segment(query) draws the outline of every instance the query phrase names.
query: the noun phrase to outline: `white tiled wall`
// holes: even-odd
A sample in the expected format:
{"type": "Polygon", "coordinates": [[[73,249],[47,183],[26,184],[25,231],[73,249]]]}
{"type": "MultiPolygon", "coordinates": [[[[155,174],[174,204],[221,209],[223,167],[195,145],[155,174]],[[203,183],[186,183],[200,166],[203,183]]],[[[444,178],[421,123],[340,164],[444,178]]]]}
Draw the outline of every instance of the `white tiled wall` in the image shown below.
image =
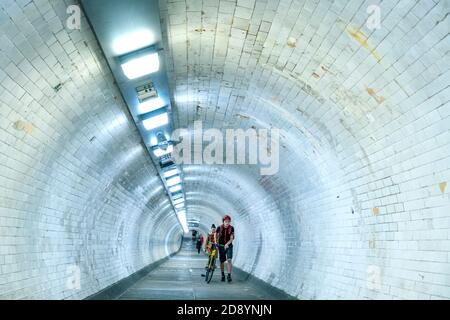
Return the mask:
{"type": "Polygon", "coordinates": [[[233,166],[186,166],[187,199],[192,203],[202,201],[202,208],[195,213],[200,217],[203,211],[212,211],[218,217],[226,212],[233,215],[237,233],[236,265],[300,298],[422,298],[427,299],[450,298],[450,210],[449,187],[450,180],[449,55],[450,5],[448,1],[295,1],[285,0],[227,1],[223,0],[183,1],[160,0],[174,102],[176,124],[181,127],[191,127],[194,120],[203,120],[203,127],[277,127],[283,130],[280,173],[264,178],[253,168],[233,166]],[[379,5],[381,17],[380,29],[370,30],[366,24],[369,5],[379,5]]]}
{"type": "MultiPolygon", "coordinates": [[[[219,223],[221,214],[230,213],[236,228],[235,264],[260,278],[300,298],[420,298],[429,299],[450,298],[450,135],[448,14],[450,10],[449,1],[290,1],[160,0],[160,7],[177,128],[191,126],[194,120],[204,120],[204,127],[279,127],[282,131],[279,174],[261,177],[258,168],[247,166],[184,166],[189,216],[199,216],[204,224],[219,223]],[[380,6],[381,28],[371,30],[365,25],[368,5],[380,6]]],[[[65,28],[67,2],[57,1],[0,1],[0,298],[83,298],[166,255],[165,238],[175,223],[151,162],[145,152],[85,18],[80,31],[65,28]],[[67,286],[73,265],[81,268],[81,290],[67,286]]],[[[177,232],[168,244],[170,253],[178,248],[177,232]]]]}
{"type": "Polygon", "coordinates": [[[11,1],[1,0],[0,5],[0,299],[79,299],[92,294],[178,249],[180,242],[179,228],[175,230],[166,243],[167,233],[177,222],[169,208],[166,196],[161,192],[162,186],[155,169],[141,143],[141,139],[132,121],[86,20],[81,20],[81,30],[71,30],[65,27],[66,9],[71,2],[42,0],[38,1],[11,1]],[[60,91],[53,89],[61,84],[60,91]],[[76,278],[80,275],[79,288],[76,278]]]}

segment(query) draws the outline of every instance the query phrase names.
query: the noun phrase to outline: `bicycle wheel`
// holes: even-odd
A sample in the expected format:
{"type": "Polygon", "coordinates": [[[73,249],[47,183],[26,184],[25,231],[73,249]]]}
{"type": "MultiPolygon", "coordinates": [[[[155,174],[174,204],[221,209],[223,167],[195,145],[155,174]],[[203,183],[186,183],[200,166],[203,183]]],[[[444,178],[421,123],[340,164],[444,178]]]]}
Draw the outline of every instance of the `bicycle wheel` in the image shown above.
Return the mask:
{"type": "Polygon", "coordinates": [[[214,272],[215,266],[215,257],[212,257],[206,273],[205,281],[208,283],[210,283],[211,280],[214,272]]]}

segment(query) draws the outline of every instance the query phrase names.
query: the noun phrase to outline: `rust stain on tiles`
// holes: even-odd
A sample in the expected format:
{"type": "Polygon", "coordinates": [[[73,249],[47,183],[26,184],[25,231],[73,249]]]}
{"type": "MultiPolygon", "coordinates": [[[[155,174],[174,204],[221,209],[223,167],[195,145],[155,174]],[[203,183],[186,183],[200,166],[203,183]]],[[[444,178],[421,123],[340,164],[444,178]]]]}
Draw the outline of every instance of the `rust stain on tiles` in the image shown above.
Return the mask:
{"type": "Polygon", "coordinates": [[[24,126],[24,122],[20,120],[16,121],[13,125],[13,127],[17,130],[23,130],[24,126]]]}
{"type": "Polygon", "coordinates": [[[442,194],[443,193],[444,193],[446,189],[447,183],[448,182],[442,182],[440,183],[439,184],[439,188],[442,194]]]}
{"type": "Polygon", "coordinates": [[[35,127],[33,123],[26,123],[24,129],[24,130],[27,134],[31,134],[34,129],[34,127],[35,127]]]}
{"type": "Polygon", "coordinates": [[[17,130],[26,132],[27,134],[31,134],[35,127],[33,123],[27,122],[21,120],[17,120],[13,125],[13,127],[17,130]]]}
{"type": "Polygon", "coordinates": [[[368,38],[361,30],[348,26],[346,30],[349,35],[363,47],[368,51],[369,51],[372,56],[378,61],[376,62],[380,62],[381,58],[377,51],[369,45],[368,38]]]}
{"type": "Polygon", "coordinates": [[[296,46],[296,40],[297,42],[296,38],[292,37],[289,37],[287,40],[287,45],[291,48],[295,48],[296,46]]]}
{"type": "Polygon", "coordinates": [[[366,90],[370,96],[374,98],[377,102],[379,104],[383,103],[385,100],[386,99],[382,96],[379,96],[376,94],[374,89],[372,88],[367,88],[366,90]]]}
{"type": "Polygon", "coordinates": [[[374,216],[378,216],[380,212],[379,208],[378,207],[374,207],[372,210],[374,216]]]}

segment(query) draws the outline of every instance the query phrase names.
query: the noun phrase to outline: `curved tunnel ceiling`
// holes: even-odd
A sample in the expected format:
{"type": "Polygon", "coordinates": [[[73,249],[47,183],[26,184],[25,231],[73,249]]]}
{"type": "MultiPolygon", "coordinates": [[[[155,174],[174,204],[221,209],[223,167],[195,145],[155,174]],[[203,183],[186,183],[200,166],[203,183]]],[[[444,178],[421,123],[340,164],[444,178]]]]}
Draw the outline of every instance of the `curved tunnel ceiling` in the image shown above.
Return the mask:
{"type": "MultiPolygon", "coordinates": [[[[281,129],[280,150],[280,170],[274,176],[261,176],[255,168],[232,165],[226,167],[185,165],[186,198],[193,206],[202,201],[215,212],[221,207],[220,214],[232,213],[241,243],[260,243],[263,252],[257,258],[251,245],[240,245],[236,263],[245,270],[301,298],[364,297],[426,297],[433,289],[408,292],[394,284],[401,269],[412,277],[404,280],[416,283],[420,267],[413,261],[426,252],[431,239],[424,235],[434,227],[417,226],[425,233],[409,237],[412,226],[431,221],[448,211],[448,195],[441,197],[438,185],[448,179],[449,140],[448,97],[449,52],[448,47],[448,3],[424,4],[409,2],[403,6],[385,2],[379,4],[383,18],[380,30],[369,30],[365,24],[367,6],[359,2],[305,1],[169,2],[161,1],[161,9],[175,110],[174,117],[178,127],[192,130],[194,121],[202,121],[203,128],[277,128],[281,129]],[[377,293],[367,289],[368,272],[379,267],[385,280],[377,293]],[[420,200],[420,194],[437,200],[420,200]],[[296,274],[294,282],[283,275],[296,274]],[[428,218],[420,219],[424,209],[428,218]],[[405,255],[405,246],[412,250],[405,255]]],[[[435,251],[443,260],[450,247],[443,231],[443,251],[435,251]]],[[[435,261],[438,270],[446,267],[435,261]]]]}
{"type": "MultiPolygon", "coordinates": [[[[449,1],[377,1],[382,17],[380,29],[367,28],[367,5],[359,1],[265,1],[261,0],[215,1],[160,1],[159,6],[175,127],[193,130],[194,122],[201,120],[204,128],[280,129],[279,172],[262,177],[258,165],[183,165],[185,192],[189,218],[200,218],[203,231],[228,212],[236,229],[235,265],[294,296],[305,299],[344,298],[450,298],[450,250],[449,225],[450,135],[448,15],[449,1]],[[375,269],[381,280],[375,285],[369,283],[375,269]]],[[[80,30],[69,30],[62,25],[67,17],[65,4],[43,3],[0,5],[4,48],[0,52],[1,133],[0,156],[1,279],[0,298],[83,298],[178,250],[181,236],[171,205],[111,74],[99,46],[83,15],[80,30]],[[79,266],[82,273],[82,290],[67,290],[64,286],[66,267],[79,266]],[[44,290],[37,289],[38,280],[49,284],[44,290]],[[18,21],[26,21],[26,29],[18,21]]]]}

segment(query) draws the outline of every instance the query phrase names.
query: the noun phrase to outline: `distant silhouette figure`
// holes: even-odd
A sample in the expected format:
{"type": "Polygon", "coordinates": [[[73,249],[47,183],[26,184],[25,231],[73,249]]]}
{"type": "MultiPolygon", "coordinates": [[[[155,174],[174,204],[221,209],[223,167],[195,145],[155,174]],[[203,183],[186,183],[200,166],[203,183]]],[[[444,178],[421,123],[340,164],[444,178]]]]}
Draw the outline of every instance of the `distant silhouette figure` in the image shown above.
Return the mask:
{"type": "Polygon", "coordinates": [[[196,249],[197,247],[198,254],[200,254],[200,252],[204,239],[202,234],[200,234],[197,238],[196,249]]]}

